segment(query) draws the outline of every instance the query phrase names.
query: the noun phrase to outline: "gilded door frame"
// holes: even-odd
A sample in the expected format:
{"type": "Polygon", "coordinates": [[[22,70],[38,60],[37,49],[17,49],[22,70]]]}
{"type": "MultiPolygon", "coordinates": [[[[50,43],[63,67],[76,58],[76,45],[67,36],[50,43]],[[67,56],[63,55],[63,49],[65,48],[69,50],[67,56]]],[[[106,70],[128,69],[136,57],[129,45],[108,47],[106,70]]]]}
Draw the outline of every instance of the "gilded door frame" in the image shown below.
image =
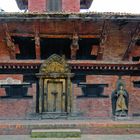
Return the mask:
{"type": "Polygon", "coordinates": [[[63,79],[65,80],[66,96],[67,96],[66,113],[69,114],[71,113],[73,109],[72,110],[73,105],[72,101],[73,97],[71,87],[71,77],[75,76],[74,75],[71,71],[69,66],[64,57],[59,57],[61,56],[55,54],[51,56],[46,60],[45,60],[43,64],[41,65],[39,73],[35,75],[39,78],[39,96],[38,102],[39,104],[39,113],[43,113],[44,109],[43,111],[44,98],[43,100],[44,92],[44,82],[46,79],[51,80],[63,79]]]}

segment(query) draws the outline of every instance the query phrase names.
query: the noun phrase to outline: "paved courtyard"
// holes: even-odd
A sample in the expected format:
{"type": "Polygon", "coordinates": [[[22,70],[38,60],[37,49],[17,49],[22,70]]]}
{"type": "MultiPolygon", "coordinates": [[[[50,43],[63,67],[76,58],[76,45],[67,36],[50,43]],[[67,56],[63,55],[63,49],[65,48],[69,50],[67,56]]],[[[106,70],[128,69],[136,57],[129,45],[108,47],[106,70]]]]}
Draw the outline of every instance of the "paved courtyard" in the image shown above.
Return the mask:
{"type": "Polygon", "coordinates": [[[0,135],[0,140],[140,140],[140,135],[82,135],[82,137],[80,138],[32,138],[28,135],[0,135]]]}

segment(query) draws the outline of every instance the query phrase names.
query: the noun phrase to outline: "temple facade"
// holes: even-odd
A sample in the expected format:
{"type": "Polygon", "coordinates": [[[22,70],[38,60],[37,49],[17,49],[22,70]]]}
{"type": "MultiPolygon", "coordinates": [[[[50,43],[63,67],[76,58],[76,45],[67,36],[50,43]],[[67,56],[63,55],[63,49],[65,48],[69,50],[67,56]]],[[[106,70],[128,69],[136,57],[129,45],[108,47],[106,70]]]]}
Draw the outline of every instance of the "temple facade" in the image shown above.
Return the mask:
{"type": "Polygon", "coordinates": [[[79,9],[84,9],[89,8],[93,0],[16,0],[18,7],[26,12],[16,13],[9,13],[1,12],[0,15],[0,109],[0,119],[22,119],[49,118],[74,117],[93,118],[97,117],[110,118],[114,116],[131,116],[129,117],[140,116],[140,106],[138,105],[140,101],[140,22],[140,15],[121,13],[97,13],[93,12],[87,13],[81,13],[79,9]]]}

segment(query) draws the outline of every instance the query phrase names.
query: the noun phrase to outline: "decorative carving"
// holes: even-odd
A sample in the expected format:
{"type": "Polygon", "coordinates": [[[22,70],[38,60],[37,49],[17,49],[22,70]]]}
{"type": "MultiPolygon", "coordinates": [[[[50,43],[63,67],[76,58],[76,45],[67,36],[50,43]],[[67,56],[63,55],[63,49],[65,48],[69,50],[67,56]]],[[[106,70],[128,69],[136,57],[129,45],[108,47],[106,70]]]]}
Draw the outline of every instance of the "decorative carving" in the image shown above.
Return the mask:
{"type": "Polygon", "coordinates": [[[16,47],[11,37],[8,29],[8,25],[6,24],[3,25],[5,29],[5,34],[6,36],[5,40],[9,51],[10,57],[11,59],[15,59],[16,58],[16,54],[15,53],[16,47]]]}
{"type": "Polygon", "coordinates": [[[79,51],[79,46],[78,42],[79,38],[77,34],[76,33],[73,35],[72,42],[72,43],[70,47],[71,49],[71,59],[75,60],[76,59],[77,51],[78,49],[79,51]]]}
{"type": "Polygon", "coordinates": [[[107,21],[105,20],[103,24],[102,31],[100,37],[100,45],[98,49],[98,51],[97,60],[101,60],[103,57],[104,50],[106,41],[107,41],[108,31],[109,29],[108,28],[109,26],[107,21]]]}
{"type": "Polygon", "coordinates": [[[102,46],[106,43],[109,30],[109,23],[105,20],[103,24],[102,31],[100,37],[100,45],[102,46]]]}
{"type": "Polygon", "coordinates": [[[113,115],[116,116],[127,116],[128,114],[128,101],[129,97],[128,93],[125,89],[125,84],[124,82],[120,77],[117,82],[117,87],[112,93],[112,107],[113,115]]]}
{"type": "Polygon", "coordinates": [[[35,23],[35,43],[36,55],[36,59],[40,59],[40,41],[39,30],[40,26],[39,23],[35,23]]]}
{"type": "Polygon", "coordinates": [[[59,56],[60,55],[54,54],[48,58],[41,66],[40,71],[40,73],[47,73],[45,74],[50,73],[69,73],[70,71],[70,69],[65,59],[64,58],[59,56]]]}
{"type": "Polygon", "coordinates": [[[96,56],[97,56],[99,47],[98,45],[92,45],[91,54],[91,55],[96,56]]]}
{"type": "Polygon", "coordinates": [[[16,79],[14,79],[10,77],[7,78],[3,80],[0,80],[0,85],[15,84],[21,84],[21,81],[16,79]]]}

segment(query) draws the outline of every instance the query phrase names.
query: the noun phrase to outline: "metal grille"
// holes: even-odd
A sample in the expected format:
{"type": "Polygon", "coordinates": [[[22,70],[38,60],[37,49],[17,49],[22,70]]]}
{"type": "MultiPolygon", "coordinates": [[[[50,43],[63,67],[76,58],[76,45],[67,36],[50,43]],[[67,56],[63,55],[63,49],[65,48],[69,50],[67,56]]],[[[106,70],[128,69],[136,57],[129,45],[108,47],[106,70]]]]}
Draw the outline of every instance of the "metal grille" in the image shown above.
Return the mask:
{"type": "Polygon", "coordinates": [[[60,0],[47,0],[47,11],[61,11],[62,9],[62,1],[60,0]]]}

